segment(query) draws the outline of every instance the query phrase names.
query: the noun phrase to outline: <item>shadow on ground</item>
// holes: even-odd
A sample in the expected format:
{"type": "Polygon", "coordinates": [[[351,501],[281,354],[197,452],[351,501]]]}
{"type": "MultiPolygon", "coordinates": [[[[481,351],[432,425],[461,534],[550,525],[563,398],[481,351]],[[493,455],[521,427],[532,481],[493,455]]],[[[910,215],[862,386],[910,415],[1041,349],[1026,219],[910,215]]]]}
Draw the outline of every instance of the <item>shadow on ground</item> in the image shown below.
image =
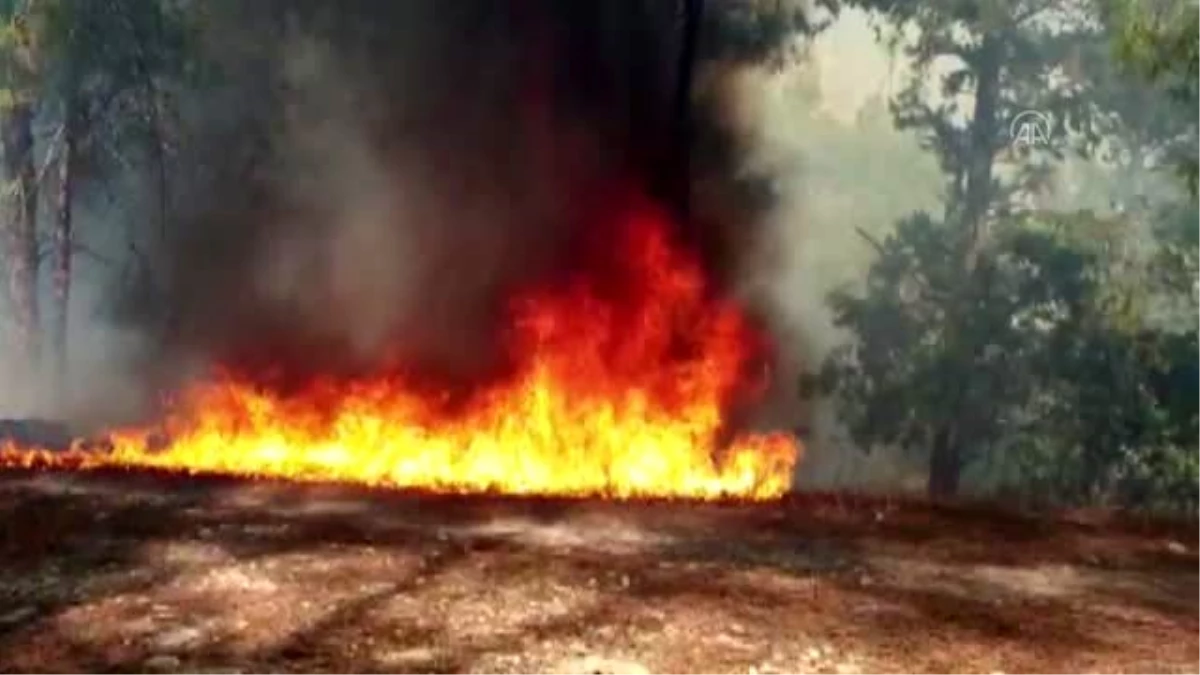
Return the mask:
{"type": "Polygon", "coordinates": [[[858,669],[909,670],[1016,669],[1041,670],[1119,669],[1121,663],[1196,663],[1196,555],[1156,558],[1159,539],[1031,522],[940,516],[863,508],[833,515],[776,505],[734,507],[453,498],[419,498],[281,486],[241,490],[236,484],[150,479],[69,482],[25,478],[0,483],[0,670],[79,671],[178,670],[432,672],[544,670],[571,658],[599,652],[637,659],[666,670],[807,669],[837,665],[811,662],[812,645],[832,641],[853,654],[858,669]],[[591,522],[626,524],[641,537],[611,542],[591,522]],[[530,541],[529,531],[578,531],[580,537],[530,541]],[[489,527],[501,518],[527,523],[525,529],[489,527]]]}

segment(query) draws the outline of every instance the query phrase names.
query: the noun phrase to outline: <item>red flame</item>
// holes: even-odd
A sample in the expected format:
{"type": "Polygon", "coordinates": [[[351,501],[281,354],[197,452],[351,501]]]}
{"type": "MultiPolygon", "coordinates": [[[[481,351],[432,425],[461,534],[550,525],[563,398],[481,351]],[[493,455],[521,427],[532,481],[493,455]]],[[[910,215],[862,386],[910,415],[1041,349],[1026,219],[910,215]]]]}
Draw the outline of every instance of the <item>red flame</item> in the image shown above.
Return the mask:
{"type": "Polygon", "coordinates": [[[729,403],[748,395],[746,372],[762,344],[735,305],[708,296],[701,267],[673,239],[668,219],[650,207],[629,208],[605,234],[610,240],[596,249],[618,257],[585,267],[562,285],[521,294],[513,304],[506,344],[515,367],[509,375],[475,393],[466,404],[449,413],[440,398],[396,375],[318,380],[286,395],[264,390],[230,372],[185,391],[165,422],[168,446],[152,450],[147,431],[114,432],[112,453],[53,453],[21,448],[0,449],[0,465],[122,466],[307,480],[327,480],[451,491],[565,495],[771,498],[787,490],[799,451],[792,437],[781,435],[750,435],[722,444],[729,403]],[[613,268],[599,273],[596,264],[613,268]]]}

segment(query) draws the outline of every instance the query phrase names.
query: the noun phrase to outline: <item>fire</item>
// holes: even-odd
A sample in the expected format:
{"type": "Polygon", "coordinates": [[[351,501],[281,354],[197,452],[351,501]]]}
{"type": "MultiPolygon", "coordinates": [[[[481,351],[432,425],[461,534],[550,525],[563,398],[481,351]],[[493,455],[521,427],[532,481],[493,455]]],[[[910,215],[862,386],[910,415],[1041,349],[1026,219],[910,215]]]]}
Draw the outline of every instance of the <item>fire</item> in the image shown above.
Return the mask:
{"type": "Polygon", "coordinates": [[[13,448],[0,451],[0,466],[143,467],[174,471],[420,488],[440,491],[582,496],[768,499],[787,491],[799,450],[791,435],[748,435],[723,444],[723,414],[731,400],[745,395],[747,365],[757,346],[756,336],[735,306],[707,296],[701,266],[673,241],[664,216],[640,205],[621,218],[620,226],[606,233],[615,258],[617,284],[599,284],[594,275],[582,274],[560,288],[524,293],[513,303],[508,345],[515,365],[514,374],[477,392],[465,405],[450,412],[434,397],[392,374],[347,381],[325,380],[285,396],[256,386],[249,380],[228,372],[185,391],[164,422],[165,447],[155,448],[149,430],[112,433],[110,452],[51,452],[13,448]]]}

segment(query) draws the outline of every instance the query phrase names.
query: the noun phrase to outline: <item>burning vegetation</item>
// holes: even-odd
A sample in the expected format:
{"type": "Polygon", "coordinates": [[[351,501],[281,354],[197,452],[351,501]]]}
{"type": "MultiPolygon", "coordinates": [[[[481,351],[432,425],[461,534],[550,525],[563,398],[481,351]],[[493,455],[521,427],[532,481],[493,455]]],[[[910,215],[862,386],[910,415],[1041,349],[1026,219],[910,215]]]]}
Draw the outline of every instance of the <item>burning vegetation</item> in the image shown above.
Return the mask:
{"type": "MultiPolygon", "coordinates": [[[[1138,200],[1118,184],[1152,185],[1148,168],[1114,164],[1126,145],[1137,164],[1194,147],[1195,119],[1125,114],[1153,108],[1095,55],[1119,20],[1106,2],[1061,13],[1045,1],[983,2],[784,0],[584,0],[0,2],[0,56],[7,103],[0,112],[0,255],[6,287],[0,298],[0,413],[0,672],[1082,672],[1184,670],[1197,663],[1196,324],[1156,316],[1177,300],[1194,320],[1196,246],[1168,232],[1177,215],[1058,212],[1058,201],[1138,200]],[[1033,149],[1001,144],[1017,110],[1046,111],[1060,128],[1033,149]],[[1105,178],[1064,158],[1106,147],[1105,178]],[[1186,523],[1120,512],[1124,504],[1188,514],[1186,523]],[[1104,506],[1051,516],[1009,510],[1076,503],[1104,506]],[[1149,248],[1124,235],[1163,228],[1149,248]],[[868,82],[860,102],[840,85],[868,82]]],[[[1195,231],[1195,168],[1178,217],[1195,231]]],[[[1135,25],[1130,48],[1175,42],[1135,25]]]]}
{"type": "Polygon", "coordinates": [[[55,453],[11,447],[0,453],[0,464],[99,467],[117,466],[474,492],[489,491],[518,494],[764,499],[778,496],[788,488],[799,450],[788,435],[748,435],[723,444],[726,409],[735,399],[754,392],[748,376],[763,345],[737,308],[710,295],[698,263],[675,241],[666,215],[639,200],[628,200],[604,235],[615,243],[558,287],[530,289],[513,300],[504,344],[512,365],[508,373],[457,402],[425,385],[415,386],[398,370],[352,378],[317,378],[286,394],[257,386],[254,380],[232,371],[183,392],[165,425],[166,448],[156,449],[148,431],[114,433],[110,453],[55,453]]]}
{"type": "Polygon", "coordinates": [[[445,11],[433,3],[383,9],[374,2],[347,6],[332,15],[296,4],[288,17],[249,8],[232,12],[273,37],[268,42],[239,31],[241,51],[208,44],[225,80],[204,94],[211,109],[227,96],[235,113],[190,119],[195,137],[212,141],[185,145],[176,161],[188,168],[187,196],[177,197],[175,234],[152,245],[162,268],[155,303],[127,292],[135,331],[152,336],[163,357],[137,374],[164,404],[142,412],[140,423],[109,425],[96,443],[57,452],[11,441],[0,454],[0,465],[88,468],[125,467],[416,488],[438,491],[581,496],[768,499],[788,490],[800,451],[791,434],[745,434],[744,412],[769,385],[768,335],[730,298],[731,237],[680,193],[700,166],[687,153],[698,4],[680,29],[666,8],[644,16],[635,5],[570,7],[536,1],[508,8],[481,1],[462,11],[445,11]],[[488,38],[464,52],[461,38],[483,27],[488,38]],[[619,27],[640,22],[656,29],[631,38],[619,27]],[[628,53],[610,48],[616,36],[632,41],[628,53]],[[175,365],[200,361],[202,377],[175,365]]]}

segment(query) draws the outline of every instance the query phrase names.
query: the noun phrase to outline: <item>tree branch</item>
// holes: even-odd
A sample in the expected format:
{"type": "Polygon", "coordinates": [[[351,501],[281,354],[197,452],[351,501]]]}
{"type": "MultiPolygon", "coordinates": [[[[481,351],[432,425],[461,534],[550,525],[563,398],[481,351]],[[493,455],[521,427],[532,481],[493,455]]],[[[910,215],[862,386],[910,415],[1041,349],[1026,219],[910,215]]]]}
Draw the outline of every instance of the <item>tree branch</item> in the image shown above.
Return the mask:
{"type": "Polygon", "coordinates": [[[45,178],[49,169],[53,164],[58,155],[63,144],[62,142],[65,135],[66,123],[59,124],[51,140],[43,162],[36,175],[36,184],[41,185],[45,178]]]}

